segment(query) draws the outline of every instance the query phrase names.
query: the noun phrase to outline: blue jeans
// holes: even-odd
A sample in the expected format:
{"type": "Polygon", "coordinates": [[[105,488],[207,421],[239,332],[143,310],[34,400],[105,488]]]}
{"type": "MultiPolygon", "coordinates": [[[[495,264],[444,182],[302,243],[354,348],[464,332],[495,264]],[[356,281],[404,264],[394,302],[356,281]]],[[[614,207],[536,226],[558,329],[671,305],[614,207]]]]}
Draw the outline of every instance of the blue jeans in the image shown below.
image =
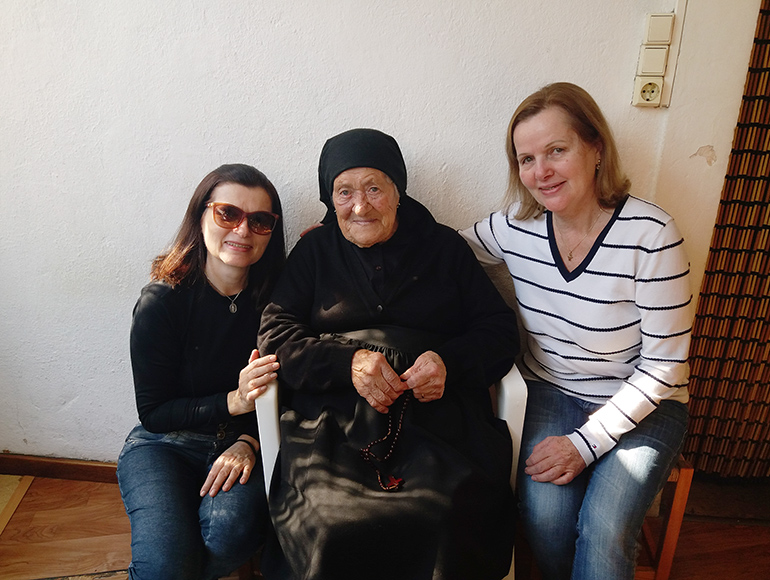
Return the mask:
{"type": "Polygon", "coordinates": [[[666,480],[680,453],[686,431],[688,416],[687,405],[674,401],[664,401],[633,430],[623,435],[617,445],[568,484],[561,486],[550,483],[534,482],[523,472],[524,464],[536,444],[549,436],[566,435],[585,423],[590,415],[602,406],[568,396],[552,386],[537,381],[528,381],[528,398],[519,468],[518,485],[522,523],[544,580],[633,580],[637,550],[637,540],[646,512],[666,480]]]}
{"type": "Polygon", "coordinates": [[[239,433],[228,433],[222,438],[185,431],[155,434],[147,431],[139,424],[130,433],[119,457],[117,471],[121,494],[131,523],[132,541],[132,561],[129,567],[129,577],[134,580],[209,580],[228,575],[249,559],[265,539],[269,518],[260,456],[246,484],[237,483],[227,492],[220,491],[214,498],[207,495],[201,499],[199,492],[215,459],[235,441],[239,433]]]}

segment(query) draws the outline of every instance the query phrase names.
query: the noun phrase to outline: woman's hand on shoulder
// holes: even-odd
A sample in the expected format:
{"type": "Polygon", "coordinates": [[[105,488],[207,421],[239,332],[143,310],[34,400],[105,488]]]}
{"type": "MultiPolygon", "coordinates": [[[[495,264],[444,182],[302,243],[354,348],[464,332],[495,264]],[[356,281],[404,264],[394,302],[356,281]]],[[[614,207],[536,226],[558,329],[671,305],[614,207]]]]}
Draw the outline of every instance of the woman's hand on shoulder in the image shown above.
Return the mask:
{"type": "Polygon", "coordinates": [[[376,410],[381,413],[387,413],[389,407],[400,395],[407,388],[381,353],[360,349],[355,352],[352,361],[351,375],[353,384],[359,394],[376,410]]]}
{"type": "Polygon", "coordinates": [[[432,351],[426,351],[417,358],[413,366],[401,375],[401,380],[405,382],[408,388],[412,390],[418,401],[423,402],[430,402],[441,398],[444,394],[446,377],[446,368],[440,356],[432,351]]]}
{"type": "Polygon", "coordinates": [[[227,493],[238,481],[244,485],[250,476],[257,459],[254,449],[259,449],[259,441],[248,435],[242,434],[239,439],[219,456],[214,462],[200,491],[200,496],[203,497],[207,494],[214,498],[220,490],[227,493]]]}
{"type": "Polygon", "coordinates": [[[253,412],[255,408],[254,400],[266,391],[268,382],[277,377],[276,371],[280,366],[275,355],[260,357],[256,348],[251,354],[248,365],[241,370],[239,377],[239,384],[237,389],[228,393],[228,410],[232,416],[253,412]]]}
{"type": "Polygon", "coordinates": [[[532,480],[538,482],[549,482],[559,485],[567,484],[583,471],[586,466],[584,461],[580,454],[568,437],[564,436],[550,436],[539,443],[533,448],[533,452],[526,461],[525,473],[531,476],[532,480]]]}

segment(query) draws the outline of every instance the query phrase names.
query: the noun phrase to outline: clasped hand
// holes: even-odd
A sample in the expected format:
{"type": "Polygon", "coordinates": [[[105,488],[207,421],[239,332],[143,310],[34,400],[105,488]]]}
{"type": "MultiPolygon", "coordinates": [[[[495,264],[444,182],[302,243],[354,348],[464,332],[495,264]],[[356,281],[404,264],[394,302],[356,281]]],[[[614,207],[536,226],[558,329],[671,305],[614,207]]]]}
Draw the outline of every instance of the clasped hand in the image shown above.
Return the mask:
{"type": "Polygon", "coordinates": [[[376,410],[381,413],[387,413],[389,407],[405,390],[411,390],[419,402],[429,402],[441,398],[444,392],[446,376],[446,368],[440,356],[432,351],[427,351],[418,357],[413,365],[400,376],[395,372],[381,353],[361,349],[354,353],[351,372],[353,384],[360,395],[376,410]]]}

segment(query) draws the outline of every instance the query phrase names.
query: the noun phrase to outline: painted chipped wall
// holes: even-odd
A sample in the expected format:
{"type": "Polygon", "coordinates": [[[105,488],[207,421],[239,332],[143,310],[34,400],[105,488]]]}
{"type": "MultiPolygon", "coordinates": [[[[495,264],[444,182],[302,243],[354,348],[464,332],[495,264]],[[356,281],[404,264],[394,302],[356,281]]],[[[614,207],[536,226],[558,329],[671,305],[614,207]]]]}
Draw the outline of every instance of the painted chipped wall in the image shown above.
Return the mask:
{"type": "Polygon", "coordinates": [[[629,106],[646,13],[674,11],[677,0],[523,2],[519,0],[328,1],[97,1],[0,0],[0,105],[0,449],[18,453],[114,461],[126,434],[136,420],[128,354],[128,332],[132,307],[148,275],[150,260],[170,242],[194,187],[208,171],[225,162],[250,162],[273,179],[285,203],[288,242],[323,213],[317,198],[316,161],[325,138],[355,126],[375,126],[397,137],[410,170],[409,192],[449,225],[463,228],[498,207],[506,184],[504,137],[509,116],[523,97],[549,81],[568,80],[584,86],[597,100],[613,126],[636,194],[660,203],[674,214],[687,238],[696,286],[701,280],[740,100],[760,0],[690,0],[671,109],[651,110],[629,106]],[[712,147],[712,163],[697,151],[712,147]]]}

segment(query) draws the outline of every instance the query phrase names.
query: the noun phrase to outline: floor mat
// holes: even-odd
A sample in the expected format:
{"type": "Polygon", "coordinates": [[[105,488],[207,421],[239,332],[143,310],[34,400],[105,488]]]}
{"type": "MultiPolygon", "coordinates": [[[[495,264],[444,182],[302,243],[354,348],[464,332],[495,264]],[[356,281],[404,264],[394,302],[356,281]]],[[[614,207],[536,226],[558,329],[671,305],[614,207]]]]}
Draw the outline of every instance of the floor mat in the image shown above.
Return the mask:
{"type": "Polygon", "coordinates": [[[34,478],[32,476],[0,475],[0,534],[2,532],[18,506],[34,478]]]}

